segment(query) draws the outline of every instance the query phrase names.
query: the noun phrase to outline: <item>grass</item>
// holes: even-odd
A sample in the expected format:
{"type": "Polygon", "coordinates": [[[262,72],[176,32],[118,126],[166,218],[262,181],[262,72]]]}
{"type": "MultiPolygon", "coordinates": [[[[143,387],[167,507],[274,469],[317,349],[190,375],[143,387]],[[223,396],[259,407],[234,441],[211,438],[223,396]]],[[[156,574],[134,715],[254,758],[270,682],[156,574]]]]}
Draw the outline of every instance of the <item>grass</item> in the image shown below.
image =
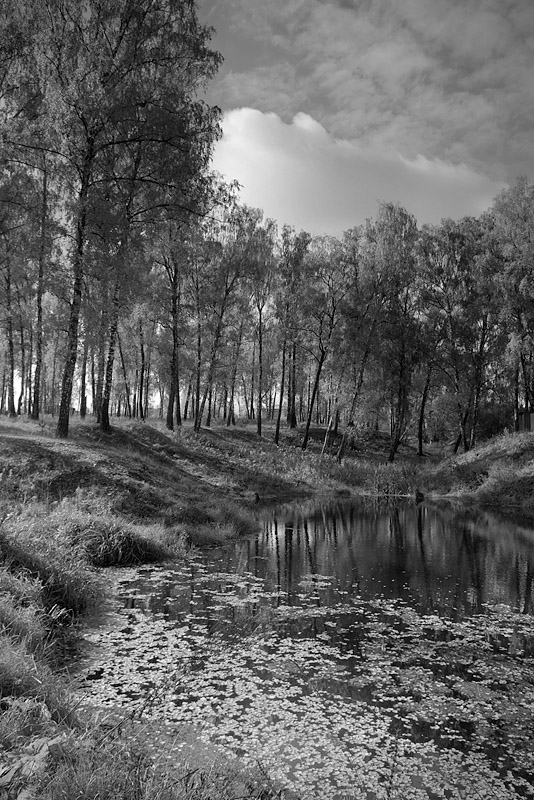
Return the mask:
{"type": "Polygon", "coordinates": [[[181,764],[174,769],[155,764],[146,754],[142,747],[135,744],[128,735],[121,735],[112,740],[99,738],[93,733],[77,742],[75,746],[58,751],[49,770],[34,788],[34,797],[44,800],[131,800],[235,800],[239,798],[254,800],[270,800],[281,796],[272,781],[259,769],[245,773],[230,764],[218,764],[215,769],[181,764]]]}
{"type": "Polygon", "coordinates": [[[62,648],[78,620],[97,606],[102,593],[101,569],[110,566],[126,566],[185,557],[190,546],[212,544],[254,532],[256,523],[252,500],[247,504],[243,488],[238,502],[223,490],[176,467],[176,458],[186,457],[188,466],[195,452],[171,437],[141,427],[142,437],[127,430],[101,444],[89,427],[76,442],[60,443],[27,426],[22,434],[11,425],[0,454],[0,625],[0,796],[15,797],[28,790],[32,797],[66,799],[97,798],[210,800],[214,798],[279,798],[267,776],[227,764],[210,767],[179,762],[174,768],[154,762],[150,749],[130,735],[107,736],[89,713],[77,714],[69,678],[57,671],[62,648]]]}
{"type": "Polygon", "coordinates": [[[366,476],[364,486],[371,495],[384,497],[388,499],[402,497],[415,494],[418,486],[418,471],[412,464],[400,463],[372,464],[366,476]]]}
{"type": "Polygon", "coordinates": [[[229,540],[252,534],[257,530],[257,520],[251,509],[241,508],[236,504],[226,500],[220,500],[216,502],[210,501],[203,507],[196,505],[191,505],[177,511],[186,541],[191,545],[198,547],[217,545],[229,540]]]}
{"type": "Polygon", "coordinates": [[[435,496],[453,496],[471,503],[499,508],[501,511],[518,513],[528,517],[534,516],[534,435],[530,433],[517,433],[498,436],[466,453],[446,457],[421,472],[420,481],[425,493],[431,493],[435,496]]]}
{"type": "Polygon", "coordinates": [[[93,604],[100,585],[96,574],[77,547],[71,545],[61,531],[56,530],[54,516],[32,507],[4,522],[3,529],[0,533],[0,557],[3,563],[3,567],[17,577],[23,577],[39,581],[42,604],[48,615],[49,620],[58,619],[63,614],[74,619],[89,610],[93,604]]]}
{"type": "MultiPolygon", "coordinates": [[[[185,557],[190,546],[214,546],[236,537],[253,534],[257,525],[257,509],[270,502],[327,493],[333,496],[360,493],[393,498],[413,494],[418,487],[426,494],[454,496],[534,513],[534,436],[527,434],[499,437],[470,453],[423,465],[406,446],[398,462],[385,464],[387,445],[379,435],[361,435],[340,466],[332,455],[321,458],[322,433],[312,437],[309,453],[300,450],[298,435],[290,432],[278,448],[269,437],[260,440],[252,429],[214,429],[195,434],[187,427],[172,434],[159,426],[125,422],[106,438],[91,424],[73,426],[72,439],[64,443],[47,435],[47,426],[0,424],[0,656],[0,745],[15,773],[8,791],[14,797],[28,785],[35,798],[74,800],[98,798],[203,800],[241,798],[264,800],[284,796],[261,771],[244,773],[230,764],[212,768],[179,760],[172,769],[155,761],[136,735],[105,735],[91,717],[76,714],[68,680],[57,673],[59,647],[78,619],[96,606],[102,593],[101,569],[185,557]],[[33,743],[45,753],[34,776],[24,773],[28,746],[33,743]]],[[[6,787],[0,767],[0,797],[6,787]]]]}

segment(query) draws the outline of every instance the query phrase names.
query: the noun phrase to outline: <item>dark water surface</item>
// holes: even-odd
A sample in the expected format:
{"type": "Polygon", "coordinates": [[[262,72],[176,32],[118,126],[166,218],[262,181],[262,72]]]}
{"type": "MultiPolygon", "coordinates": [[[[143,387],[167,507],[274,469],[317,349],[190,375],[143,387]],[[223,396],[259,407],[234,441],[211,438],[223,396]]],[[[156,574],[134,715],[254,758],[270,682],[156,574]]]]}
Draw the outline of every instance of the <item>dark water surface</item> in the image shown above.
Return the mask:
{"type": "Polygon", "coordinates": [[[262,515],[259,535],[200,554],[179,565],[110,571],[114,584],[113,607],[99,625],[86,631],[85,654],[77,668],[86,679],[84,698],[104,708],[134,710],[148,720],[158,721],[159,737],[153,746],[173,758],[187,748],[238,757],[246,764],[259,763],[287,789],[302,798],[499,798],[534,797],[534,620],[533,616],[534,532],[486,514],[455,514],[413,504],[392,508],[330,503],[290,505],[262,515]]]}
{"type": "Polygon", "coordinates": [[[316,574],[331,576],[330,591],[323,586],[319,596],[322,603],[329,604],[341,594],[352,597],[402,599],[415,605],[423,613],[435,612],[453,616],[480,613],[486,603],[505,603],[515,610],[533,613],[532,588],[534,573],[534,533],[511,523],[500,521],[486,513],[478,514],[475,522],[467,516],[414,505],[391,508],[337,504],[320,506],[294,505],[279,509],[264,519],[262,533],[255,539],[242,541],[218,553],[220,568],[228,572],[249,572],[265,581],[265,589],[280,593],[279,602],[297,606],[302,599],[300,583],[304,577],[316,574]]]}

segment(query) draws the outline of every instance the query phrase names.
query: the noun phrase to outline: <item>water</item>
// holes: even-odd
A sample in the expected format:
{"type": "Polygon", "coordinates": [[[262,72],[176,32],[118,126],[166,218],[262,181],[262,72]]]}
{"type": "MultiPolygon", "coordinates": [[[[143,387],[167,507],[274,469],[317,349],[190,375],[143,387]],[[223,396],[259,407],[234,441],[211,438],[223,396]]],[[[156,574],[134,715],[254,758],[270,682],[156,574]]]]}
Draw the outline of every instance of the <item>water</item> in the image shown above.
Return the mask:
{"type": "Polygon", "coordinates": [[[534,621],[533,616],[534,534],[529,530],[482,513],[478,518],[409,505],[389,509],[343,504],[285,506],[265,515],[258,535],[203,554],[177,566],[112,571],[115,588],[113,606],[101,624],[86,632],[86,653],[78,668],[86,678],[84,698],[108,710],[127,709],[158,725],[153,750],[175,759],[178,752],[238,757],[244,764],[260,763],[287,791],[303,798],[357,798],[534,797],[532,711],[534,704],[534,621]]]}

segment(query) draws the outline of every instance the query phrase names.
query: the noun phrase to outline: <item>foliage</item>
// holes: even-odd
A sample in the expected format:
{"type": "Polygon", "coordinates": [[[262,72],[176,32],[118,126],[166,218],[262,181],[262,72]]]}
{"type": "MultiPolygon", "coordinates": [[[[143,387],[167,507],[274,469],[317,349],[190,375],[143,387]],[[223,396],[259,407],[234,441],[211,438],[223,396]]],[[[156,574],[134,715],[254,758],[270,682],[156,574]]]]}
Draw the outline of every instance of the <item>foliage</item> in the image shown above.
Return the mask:
{"type": "Polygon", "coordinates": [[[417,487],[417,480],[416,471],[412,466],[404,464],[395,464],[388,463],[384,464],[379,464],[372,467],[365,483],[365,487],[371,494],[388,498],[392,498],[402,496],[413,495],[417,487]]]}
{"type": "Polygon", "coordinates": [[[389,459],[393,461],[405,436],[417,433],[420,447],[435,434],[468,451],[480,439],[519,424],[519,413],[534,406],[534,335],[531,232],[534,212],[534,189],[525,177],[501,193],[482,216],[421,227],[407,210],[389,201],[380,204],[376,217],[338,237],[313,236],[283,225],[279,234],[273,221],[238,201],[236,183],[227,185],[210,172],[210,156],[219,131],[220,111],[201,99],[222,58],[210,48],[211,30],[200,24],[193,1],[51,0],[45,6],[37,0],[6,1],[0,25],[0,137],[3,147],[0,169],[0,369],[2,376],[0,412],[12,418],[53,416],[58,436],[67,437],[75,412],[94,414],[103,432],[110,434],[112,418],[161,416],[170,430],[191,419],[197,433],[217,420],[231,426],[245,418],[279,445],[283,416],[290,431],[305,427],[301,447],[308,448],[315,425],[343,431],[337,455],[340,462],[355,420],[390,435],[389,459]]]}
{"type": "Polygon", "coordinates": [[[0,552],[3,562],[12,571],[18,571],[40,581],[43,603],[49,614],[61,618],[63,612],[74,617],[84,613],[92,606],[98,591],[98,581],[94,572],[60,531],[53,533],[53,519],[43,514],[34,517],[35,509],[29,509],[24,513],[5,522],[0,533],[0,552]]]}
{"type": "Polygon", "coordinates": [[[433,491],[439,494],[454,493],[476,498],[477,502],[523,512],[527,514],[532,514],[532,501],[534,444],[531,433],[522,434],[505,434],[496,437],[487,443],[459,456],[446,458],[425,468],[420,475],[421,488],[425,491],[433,491]]]}
{"type": "Polygon", "coordinates": [[[165,532],[162,526],[136,526],[126,523],[117,517],[94,515],[80,515],[76,518],[69,514],[68,519],[64,523],[66,536],[70,539],[75,547],[80,546],[91,564],[96,567],[121,566],[159,561],[169,557],[169,549],[164,546],[162,541],[165,537],[165,532]]]}

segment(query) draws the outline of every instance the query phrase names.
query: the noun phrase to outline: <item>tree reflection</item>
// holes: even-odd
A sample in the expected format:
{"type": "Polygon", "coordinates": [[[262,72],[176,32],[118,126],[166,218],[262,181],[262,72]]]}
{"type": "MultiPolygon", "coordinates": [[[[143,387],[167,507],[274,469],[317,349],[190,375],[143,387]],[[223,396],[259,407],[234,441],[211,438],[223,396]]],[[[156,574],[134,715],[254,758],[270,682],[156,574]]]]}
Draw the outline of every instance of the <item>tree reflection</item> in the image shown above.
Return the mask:
{"type": "Polygon", "coordinates": [[[512,523],[482,513],[475,518],[422,505],[408,504],[391,507],[353,503],[284,507],[266,520],[250,554],[244,541],[234,544],[228,569],[247,570],[270,581],[281,602],[291,605],[300,604],[299,583],[309,575],[332,576],[331,582],[321,586],[318,595],[322,605],[335,601],[338,591],[347,596],[401,598],[415,605],[422,611],[447,614],[455,618],[482,611],[485,603],[506,603],[525,613],[532,613],[534,547],[520,536],[521,530],[512,523]],[[253,554],[254,562],[247,567],[246,562],[253,554]]]}

